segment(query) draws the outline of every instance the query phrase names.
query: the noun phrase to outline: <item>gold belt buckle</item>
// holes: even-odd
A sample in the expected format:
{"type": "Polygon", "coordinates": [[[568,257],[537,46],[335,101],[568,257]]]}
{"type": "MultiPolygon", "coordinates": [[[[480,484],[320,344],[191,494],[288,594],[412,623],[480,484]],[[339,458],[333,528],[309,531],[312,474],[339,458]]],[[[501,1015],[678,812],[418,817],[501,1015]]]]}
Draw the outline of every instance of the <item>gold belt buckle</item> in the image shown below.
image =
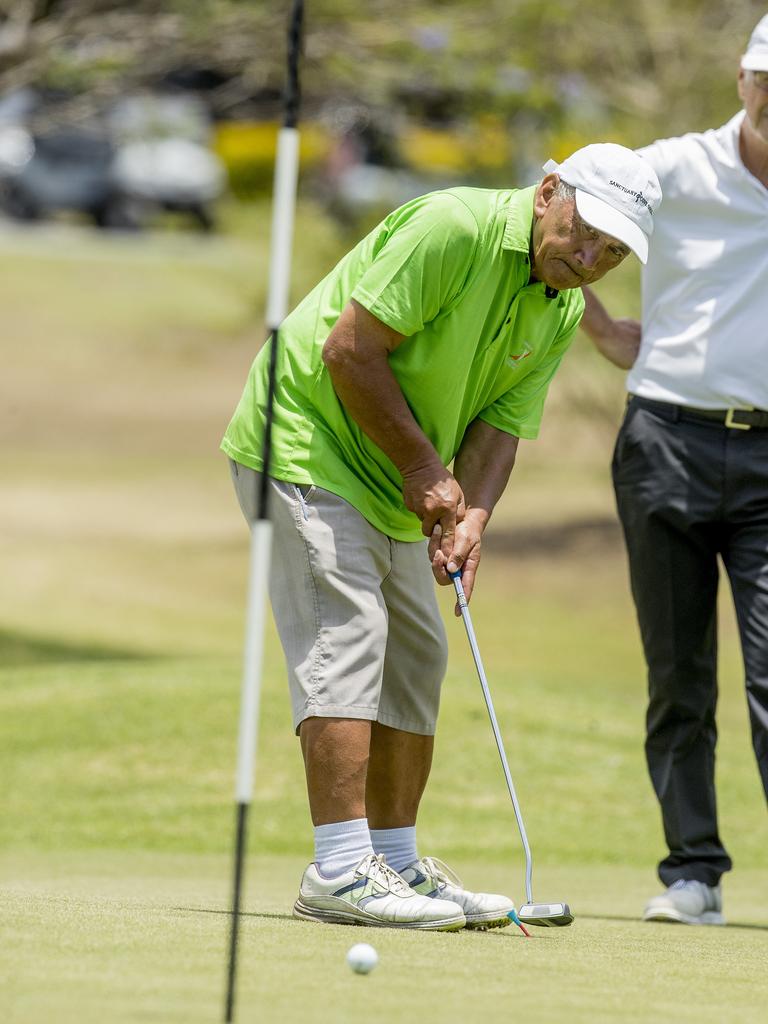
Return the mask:
{"type": "Polygon", "coordinates": [[[747,408],[738,410],[731,408],[727,410],[725,421],[725,426],[734,429],[747,430],[751,429],[751,424],[747,423],[741,423],[737,422],[733,419],[734,413],[742,411],[752,411],[754,407],[745,407],[747,408]]]}

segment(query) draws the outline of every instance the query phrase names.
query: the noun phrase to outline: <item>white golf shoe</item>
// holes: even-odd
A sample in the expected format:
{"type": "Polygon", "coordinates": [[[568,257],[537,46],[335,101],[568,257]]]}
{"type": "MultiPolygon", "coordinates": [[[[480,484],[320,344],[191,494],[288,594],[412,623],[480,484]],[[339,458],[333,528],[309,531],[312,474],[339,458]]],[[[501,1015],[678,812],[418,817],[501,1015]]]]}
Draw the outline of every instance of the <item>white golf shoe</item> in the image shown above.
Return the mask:
{"type": "Polygon", "coordinates": [[[504,896],[484,893],[475,893],[465,889],[457,875],[444,863],[434,858],[424,857],[400,871],[401,876],[415,892],[439,901],[448,900],[460,906],[464,912],[467,929],[487,929],[504,927],[511,923],[509,913],[515,909],[514,903],[504,896]]]}
{"type": "Polygon", "coordinates": [[[456,930],[465,927],[465,916],[461,906],[448,899],[432,899],[415,893],[403,880],[400,875],[388,866],[383,855],[370,854],[364,858],[356,868],[345,874],[332,878],[322,877],[314,863],[307,868],[302,879],[299,896],[293,908],[294,917],[327,923],[350,924],[428,930],[456,930]]]}
{"type": "Polygon", "coordinates": [[[642,920],[700,925],[725,925],[725,920],[722,913],[722,898],[719,884],[713,887],[696,880],[677,880],[664,893],[651,899],[646,906],[642,920]]]}

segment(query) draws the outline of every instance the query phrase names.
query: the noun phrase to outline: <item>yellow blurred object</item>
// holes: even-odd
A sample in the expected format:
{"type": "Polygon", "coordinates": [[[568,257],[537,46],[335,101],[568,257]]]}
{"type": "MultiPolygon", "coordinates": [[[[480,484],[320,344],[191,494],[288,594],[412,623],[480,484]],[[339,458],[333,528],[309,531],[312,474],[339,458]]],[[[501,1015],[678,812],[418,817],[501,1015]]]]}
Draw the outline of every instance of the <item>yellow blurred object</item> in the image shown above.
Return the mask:
{"type": "Polygon", "coordinates": [[[605,142],[610,142],[625,146],[632,147],[631,142],[619,133],[613,132],[598,139],[591,135],[584,135],[573,132],[565,132],[555,135],[551,135],[546,142],[547,158],[553,159],[558,163],[563,161],[577,150],[596,141],[605,142]]]}
{"type": "Polygon", "coordinates": [[[487,116],[455,128],[438,129],[412,125],[404,131],[400,138],[400,148],[407,164],[414,169],[426,172],[457,172],[466,173],[477,169],[494,170],[508,166],[510,158],[508,132],[500,119],[487,116]]]}
{"type": "MultiPolygon", "coordinates": [[[[271,187],[276,151],[276,143],[280,125],[276,122],[233,121],[219,123],[215,128],[213,148],[226,167],[232,189],[237,194],[245,197],[265,191],[271,187]]],[[[316,165],[327,157],[331,144],[329,136],[319,125],[304,121],[300,133],[300,166],[305,170],[316,165]]]]}
{"type": "Polygon", "coordinates": [[[466,157],[463,144],[457,133],[417,126],[412,126],[404,131],[400,139],[401,150],[407,164],[415,169],[426,171],[461,171],[466,165],[466,157]]]}
{"type": "Polygon", "coordinates": [[[501,119],[490,116],[485,116],[480,118],[472,125],[471,132],[473,151],[473,157],[475,165],[483,169],[494,170],[510,166],[511,160],[509,131],[501,119]]]}
{"type": "Polygon", "coordinates": [[[547,152],[547,158],[552,159],[559,163],[568,158],[572,153],[595,140],[584,137],[577,133],[571,132],[564,132],[555,136],[550,136],[547,152]]]}
{"type": "MultiPolygon", "coordinates": [[[[479,172],[492,172],[510,167],[511,153],[509,132],[501,119],[486,114],[455,127],[435,128],[413,123],[406,127],[397,140],[398,148],[406,166],[417,172],[457,177],[479,172]]],[[[243,199],[271,190],[279,123],[275,122],[253,122],[239,121],[218,123],[215,130],[213,148],[226,167],[232,191],[243,199]]],[[[302,170],[313,169],[328,158],[335,141],[331,133],[317,123],[303,122],[300,133],[300,161],[302,170]]]]}

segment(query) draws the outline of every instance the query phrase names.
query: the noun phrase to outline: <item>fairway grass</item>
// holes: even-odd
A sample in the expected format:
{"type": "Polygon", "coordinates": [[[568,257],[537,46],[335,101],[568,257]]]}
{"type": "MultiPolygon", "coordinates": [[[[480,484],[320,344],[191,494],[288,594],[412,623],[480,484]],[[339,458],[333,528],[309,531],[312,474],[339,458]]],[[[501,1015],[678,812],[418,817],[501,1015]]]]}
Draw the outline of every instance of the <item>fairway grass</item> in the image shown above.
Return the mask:
{"type": "MultiPolygon", "coordinates": [[[[534,897],[569,902],[578,919],[570,929],[535,930],[530,941],[512,926],[501,933],[432,935],[315,925],[289,918],[301,873],[312,851],[297,741],[291,735],[275,636],[270,631],[242,935],[239,1021],[300,1022],[476,1021],[518,1015],[535,1022],[758,1022],[764,1020],[768,903],[757,779],[735,714],[724,708],[724,830],[738,867],[725,881],[725,930],[641,924],[638,917],[646,899],[660,889],[651,869],[662,845],[643,770],[637,721],[642,702],[621,662],[628,654],[616,610],[586,599],[566,618],[568,584],[549,579],[548,614],[560,625],[558,645],[513,653],[490,597],[504,592],[489,571],[485,596],[476,602],[489,672],[535,854],[534,897]],[[382,963],[370,978],[354,976],[343,961],[347,947],[363,938],[376,944],[382,963]],[[602,633],[618,638],[589,657],[584,638],[602,633]]],[[[0,1020],[5,1024],[66,1024],[221,1020],[228,917],[232,799],[239,658],[126,657],[123,651],[59,647],[17,639],[4,652],[15,664],[0,671],[0,745],[4,786],[0,865],[0,1020]]],[[[521,848],[486,719],[457,621],[447,619],[453,647],[433,774],[420,819],[420,850],[447,859],[469,884],[524,900],[521,848]]],[[[531,581],[531,607],[517,616],[517,628],[536,645],[541,612],[531,581]]],[[[510,564],[505,570],[524,578],[525,566],[510,564]]]]}
{"type": "MultiPolygon", "coordinates": [[[[753,872],[728,885],[731,925],[725,929],[642,924],[636,914],[648,892],[648,872],[618,868],[572,867],[542,872],[541,894],[571,900],[578,917],[569,929],[534,929],[529,941],[513,925],[501,932],[442,934],[319,925],[292,920],[290,909],[304,862],[296,858],[260,858],[250,861],[242,934],[237,1020],[311,1024],[468,1021],[517,1018],[538,1022],[674,1021],[678,1024],[744,1024],[764,1020],[768,928],[756,922],[754,903],[766,906],[765,875],[753,872]],[[381,956],[378,969],[368,977],[355,976],[346,965],[345,952],[356,940],[373,943],[381,956]]],[[[227,900],[228,858],[104,853],[1,860],[3,941],[0,951],[0,1013],[4,1024],[86,1024],[93,1022],[200,1022],[221,1020],[228,921],[227,900]]],[[[496,888],[509,888],[509,866],[484,861],[460,865],[466,876],[496,888]]]]}

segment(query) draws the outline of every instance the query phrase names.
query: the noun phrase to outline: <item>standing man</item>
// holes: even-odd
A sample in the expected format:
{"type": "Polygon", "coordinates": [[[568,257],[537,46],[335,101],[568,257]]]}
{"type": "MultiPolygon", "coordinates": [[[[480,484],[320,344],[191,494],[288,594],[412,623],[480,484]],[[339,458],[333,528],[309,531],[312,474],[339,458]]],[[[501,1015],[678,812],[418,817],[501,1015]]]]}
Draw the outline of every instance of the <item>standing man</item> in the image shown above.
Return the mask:
{"type": "MultiPolygon", "coordinates": [[[[723,924],[720,877],[733,866],[719,835],[714,780],[716,733],[716,605],[719,555],[729,576],[740,632],[753,743],[764,788],[768,795],[768,14],[754,30],[738,74],[738,92],[744,108],[720,129],[656,142],[638,152],[656,168],[665,196],[643,276],[642,341],[627,383],[630,398],[613,457],[614,484],[629,557],[631,581],[648,669],[649,691],[646,750],[651,779],[661,807],[668,853],[657,869],[667,891],[649,901],[643,919],[702,924],[723,924]]],[[[641,334],[638,322],[612,319],[590,293],[583,325],[601,350],[620,365],[631,366],[641,334]]]]}
{"type": "MultiPolygon", "coordinates": [[[[471,595],[484,529],[513,467],[519,437],[536,438],[548,385],[575,333],[584,308],[580,285],[598,280],[633,250],[644,261],[660,195],[655,174],[642,158],[620,146],[597,144],[580,150],[533,188],[499,191],[459,188],[419,197],[392,213],[351,251],[287,318],[281,328],[269,473],[275,534],[270,594],[287,665],[295,729],[300,738],[315,836],[315,855],[302,880],[294,915],[317,921],[438,929],[503,927],[514,905],[505,897],[467,891],[447,866],[417,851],[415,820],[431,763],[440,689],[446,662],[446,641],[431,579],[449,585],[448,571],[463,570],[464,590],[471,595]]],[[[269,351],[267,345],[257,357],[224,441],[241,507],[249,521],[255,517],[262,461],[269,351]]]]}

